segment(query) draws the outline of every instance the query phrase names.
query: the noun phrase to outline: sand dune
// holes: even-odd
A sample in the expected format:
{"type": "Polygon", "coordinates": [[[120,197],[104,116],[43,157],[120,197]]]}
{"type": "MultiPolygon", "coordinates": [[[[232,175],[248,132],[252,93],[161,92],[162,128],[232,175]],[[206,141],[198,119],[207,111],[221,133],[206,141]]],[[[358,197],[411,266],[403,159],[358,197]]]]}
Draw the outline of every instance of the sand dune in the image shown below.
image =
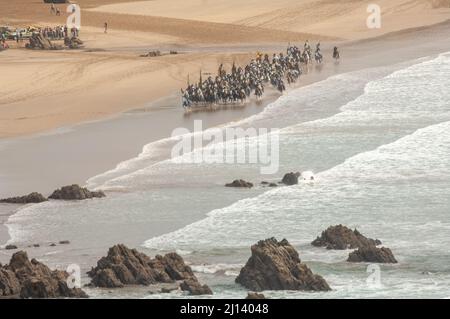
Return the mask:
{"type": "Polygon", "coordinates": [[[331,0],[250,0],[244,1],[232,0],[153,0],[104,5],[90,10],[100,12],[166,17],[171,18],[220,23],[225,23],[250,27],[259,27],[267,29],[311,33],[350,39],[358,39],[370,36],[377,36],[389,32],[441,22],[450,18],[450,0],[382,0],[375,2],[382,8],[382,29],[367,29],[366,20],[369,15],[366,8],[374,1],[356,0],[335,1],[331,0]]]}

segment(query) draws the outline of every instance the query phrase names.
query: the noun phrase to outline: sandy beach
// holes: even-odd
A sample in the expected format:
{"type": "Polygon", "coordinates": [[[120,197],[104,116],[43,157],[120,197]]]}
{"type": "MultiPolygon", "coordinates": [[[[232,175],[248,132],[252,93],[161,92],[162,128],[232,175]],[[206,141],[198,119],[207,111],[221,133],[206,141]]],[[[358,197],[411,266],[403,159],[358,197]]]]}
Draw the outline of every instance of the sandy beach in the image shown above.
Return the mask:
{"type": "MultiPolygon", "coordinates": [[[[112,202],[62,205],[53,207],[51,202],[37,205],[35,219],[52,211],[62,216],[49,218],[47,226],[52,227],[61,222],[63,227],[42,237],[46,222],[33,230],[36,234],[16,243],[21,246],[39,243],[42,247],[28,250],[29,256],[39,258],[56,267],[64,267],[73,262],[79,263],[87,271],[108,248],[119,241],[154,254],[157,244],[143,245],[148,239],[174,233],[209,216],[211,211],[228,207],[248,198],[262,195],[266,190],[258,187],[246,193],[225,192],[218,202],[203,202],[194,195],[188,180],[196,178],[194,173],[181,171],[178,180],[168,180],[157,168],[169,159],[166,154],[153,157],[144,165],[127,174],[102,177],[102,173],[113,171],[126,161],[146,154],[146,146],[162,141],[170,136],[175,127],[193,128],[193,119],[203,120],[204,129],[242,120],[262,113],[281,97],[280,93],[269,90],[262,101],[251,100],[244,106],[210,112],[199,112],[186,115],[181,107],[180,89],[189,81],[197,81],[200,73],[215,74],[221,63],[229,70],[232,64],[245,65],[259,52],[272,53],[285,51],[288,43],[302,44],[307,38],[313,43],[321,41],[326,61],[321,65],[311,66],[295,85],[290,86],[284,96],[301,89],[312,90],[337,76],[377,70],[384,76],[383,68],[401,69],[399,65],[410,65],[424,57],[430,59],[450,50],[448,36],[450,29],[450,0],[379,1],[383,15],[383,28],[372,30],[365,26],[369,1],[347,1],[341,2],[317,0],[246,1],[173,0],[169,1],[77,0],[82,9],[82,24],[81,37],[85,44],[84,49],[57,51],[27,50],[20,44],[0,53],[0,72],[8,76],[0,76],[0,198],[26,194],[35,191],[48,195],[59,186],[75,183],[82,185],[104,186],[112,202]],[[68,213],[79,212],[87,219],[71,229],[64,224],[65,208],[68,213]],[[178,208],[163,199],[174,195],[193,205],[186,205],[182,219],[178,208]],[[143,205],[132,209],[119,218],[111,212],[126,208],[121,199],[143,205]],[[154,165],[157,170],[131,186],[116,185],[147,172],[154,165]],[[178,52],[152,58],[139,56],[153,50],[178,52]],[[49,243],[69,239],[71,244],[67,249],[48,247],[49,243]],[[337,64],[331,58],[332,47],[339,46],[343,57],[337,64]],[[110,217],[100,222],[90,218],[95,211],[110,217]],[[134,215],[148,206],[149,216],[134,215]],[[108,22],[109,30],[104,34],[103,22],[108,22]],[[96,225],[108,225],[103,229],[95,229],[96,225]],[[144,195],[151,196],[151,200],[140,198],[144,195]]],[[[57,17],[49,14],[48,6],[36,1],[18,0],[11,4],[0,3],[0,25],[56,25],[64,23],[65,16],[57,17]]],[[[18,231],[21,220],[29,217],[34,207],[0,205],[0,246],[12,238],[7,230],[14,231],[15,238],[21,238],[33,225],[18,231]],[[17,217],[6,227],[9,217],[18,211],[17,217]]],[[[206,178],[214,180],[211,192],[218,191],[225,181],[213,179],[227,177],[230,173],[209,172],[207,168],[204,176],[192,184],[210,196],[206,178]]],[[[313,121],[335,115],[351,98],[343,95],[335,99],[324,114],[305,115],[299,123],[313,121]]],[[[186,254],[197,267],[206,263],[225,263],[226,251],[209,255],[200,251],[186,254]]],[[[13,252],[1,250],[0,262],[6,263],[13,252]]],[[[320,172],[338,163],[318,164],[313,169],[320,172]]],[[[240,264],[243,255],[240,247],[231,250],[240,264]]],[[[328,270],[326,263],[311,261],[315,269],[328,270]]],[[[230,284],[222,278],[218,278],[218,288],[230,284]]],[[[297,169],[290,163],[282,163],[282,169],[297,169]]],[[[214,282],[207,271],[199,277],[214,282]]],[[[88,293],[100,297],[106,297],[94,289],[88,293]]],[[[249,178],[256,178],[254,173],[249,173],[249,178]]],[[[364,92],[355,86],[355,92],[364,92]]]]}
{"type": "MultiPolygon", "coordinates": [[[[236,16],[223,9],[232,10],[238,3],[220,2],[213,4],[195,1],[188,11],[182,1],[148,1],[136,3],[129,1],[86,1],[78,1],[82,9],[83,39],[86,43],[86,49],[74,52],[41,52],[21,50],[2,51],[1,69],[10,76],[0,79],[2,90],[0,98],[0,137],[8,137],[30,134],[91,120],[99,119],[128,110],[142,107],[145,103],[177,92],[186,83],[188,73],[194,81],[200,69],[206,72],[216,72],[218,64],[223,63],[228,67],[234,61],[241,64],[255,56],[258,51],[270,47],[284,47],[289,42],[299,42],[309,39],[320,40],[331,43],[379,36],[386,33],[440,23],[448,19],[449,7],[445,1],[419,1],[414,5],[407,5],[405,1],[385,1],[388,13],[382,29],[369,30],[365,25],[366,13],[361,10],[367,6],[366,1],[334,4],[317,1],[305,1],[297,10],[303,14],[316,17],[324,22],[310,21],[289,8],[296,5],[297,1],[283,1],[275,5],[270,1],[258,2],[258,10],[254,11],[255,3],[250,2],[243,7],[237,22],[227,17],[236,16]],[[154,49],[181,51],[178,56],[165,56],[154,59],[143,59],[138,55],[154,49]],[[289,11],[297,18],[285,21],[281,26],[257,21],[245,22],[256,18],[271,21],[280,21],[285,11],[289,11]],[[110,29],[108,35],[103,33],[102,26],[105,21],[109,21],[110,29]],[[221,19],[213,13],[222,12],[221,19]],[[344,31],[335,26],[344,26],[344,31]],[[203,10],[196,10],[202,4],[203,10]],[[301,26],[295,21],[303,21],[301,26]],[[420,12],[421,18],[415,19],[420,12]]],[[[14,4],[2,3],[1,25],[55,25],[64,23],[65,17],[50,16],[48,6],[35,1],[17,0],[14,4]]]]}

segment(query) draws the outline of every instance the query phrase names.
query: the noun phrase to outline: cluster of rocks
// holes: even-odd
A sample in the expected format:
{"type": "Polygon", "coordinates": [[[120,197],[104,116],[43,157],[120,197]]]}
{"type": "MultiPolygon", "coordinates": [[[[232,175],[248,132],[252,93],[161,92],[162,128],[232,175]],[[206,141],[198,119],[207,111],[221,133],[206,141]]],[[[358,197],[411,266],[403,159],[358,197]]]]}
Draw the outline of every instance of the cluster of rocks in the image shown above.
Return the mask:
{"type": "MultiPolygon", "coordinates": [[[[9,244],[5,246],[5,250],[15,250],[19,249],[17,245],[13,244],[9,244]]],[[[68,240],[62,240],[58,242],[60,246],[61,245],[66,245],[70,244],[70,241],[68,240]]],[[[41,245],[36,243],[34,244],[28,245],[29,248],[37,248],[41,247],[41,245]]],[[[57,246],[57,244],[53,243],[52,243],[48,246],[53,247],[57,246]]]]}
{"type": "Polygon", "coordinates": [[[39,203],[47,201],[47,197],[46,199],[42,194],[35,192],[34,192],[27,195],[19,197],[13,197],[4,199],[0,199],[1,204],[2,203],[21,204],[35,203],[39,203]]]}
{"type": "Polygon", "coordinates": [[[170,253],[163,256],[159,255],[152,259],[146,255],[134,249],[130,249],[123,244],[119,244],[110,248],[107,255],[99,260],[96,267],[91,269],[88,274],[91,278],[91,285],[96,287],[115,288],[119,288],[128,285],[150,285],[160,283],[173,283],[181,280],[180,289],[194,295],[212,294],[211,289],[205,285],[201,285],[191,269],[184,261],[182,257],[175,253],[170,253]]]}
{"type": "Polygon", "coordinates": [[[42,194],[34,192],[28,195],[23,196],[19,197],[13,197],[4,199],[0,199],[0,203],[22,204],[37,203],[45,202],[49,199],[62,200],[82,200],[94,198],[101,198],[107,196],[101,191],[90,191],[86,188],[81,187],[76,184],[72,184],[74,185],[65,186],[61,188],[54,191],[47,199],[42,194]]]}
{"type": "Polygon", "coordinates": [[[0,298],[63,298],[67,297],[74,298],[88,298],[87,294],[80,288],[72,288],[68,286],[67,281],[69,275],[66,271],[51,270],[45,265],[34,259],[29,260],[26,252],[20,251],[13,255],[8,265],[0,266],[0,298]]]}
{"type": "Polygon", "coordinates": [[[378,248],[378,246],[382,244],[380,240],[368,238],[363,235],[358,231],[354,230],[342,225],[338,225],[334,226],[330,226],[329,228],[322,232],[321,236],[317,237],[311,244],[317,247],[325,247],[328,249],[340,250],[353,249],[357,249],[350,253],[347,262],[362,262],[385,263],[397,263],[397,261],[393,255],[392,251],[388,248],[384,247],[378,248]]]}
{"type": "Polygon", "coordinates": [[[78,185],[74,184],[69,186],[65,186],[60,189],[55,190],[49,197],[49,199],[62,200],[82,200],[94,198],[101,198],[106,196],[102,191],[90,191],[86,188],[81,187],[78,185]]]}
{"type": "Polygon", "coordinates": [[[270,238],[259,242],[251,247],[251,256],[245,265],[241,270],[235,281],[248,289],[252,291],[275,290],[293,290],[316,291],[329,291],[331,289],[327,282],[319,275],[314,274],[300,259],[298,253],[292,245],[285,239],[279,242],[274,238],[270,238]]]}
{"type": "Polygon", "coordinates": [[[83,41],[76,37],[64,37],[64,45],[56,44],[49,39],[38,33],[34,33],[29,39],[29,43],[26,44],[26,48],[30,49],[39,50],[63,50],[64,48],[75,49],[81,48],[83,45],[83,41]]]}
{"type": "MultiPolygon", "coordinates": [[[[91,279],[89,287],[118,288],[130,285],[141,285],[170,284],[179,285],[179,289],[193,295],[208,295],[213,294],[212,290],[206,285],[201,284],[191,269],[177,253],[170,253],[152,258],[134,249],[129,248],[121,243],[110,248],[106,256],[101,258],[88,274],[91,279]]],[[[258,292],[268,290],[328,291],[332,289],[323,277],[313,273],[309,267],[301,261],[298,252],[286,239],[279,241],[273,238],[260,241],[251,247],[251,256],[234,281],[250,290],[246,299],[262,299],[266,297],[258,292]]],[[[46,266],[33,259],[29,261],[26,253],[21,251],[14,254],[9,265],[0,266],[0,296],[28,298],[48,298],[69,297],[84,298],[88,296],[79,288],[68,288],[67,283],[68,273],[61,271],[52,271],[46,266]]],[[[397,262],[389,248],[377,248],[382,243],[376,239],[367,238],[356,230],[352,230],[342,225],[331,226],[312,242],[312,245],[329,249],[357,249],[348,256],[348,262],[368,262],[393,263],[397,262]]],[[[176,287],[162,288],[161,292],[170,292],[177,288],[176,287]]],[[[61,245],[69,242],[61,241],[61,245]]]]}
{"type": "MultiPolygon", "coordinates": [[[[296,172],[296,173],[291,172],[286,174],[285,174],[282,179],[278,184],[273,182],[261,181],[261,185],[265,187],[276,187],[280,184],[283,184],[288,186],[297,185],[299,182],[299,178],[301,177],[301,173],[300,172],[296,172]]],[[[225,184],[226,187],[249,188],[253,187],[253,183],[240,179],[236,180],[235,180],[231,183],[225,184]]],[[[313,180],[315,179],[312,175],[309,179],[313,180]]]]}

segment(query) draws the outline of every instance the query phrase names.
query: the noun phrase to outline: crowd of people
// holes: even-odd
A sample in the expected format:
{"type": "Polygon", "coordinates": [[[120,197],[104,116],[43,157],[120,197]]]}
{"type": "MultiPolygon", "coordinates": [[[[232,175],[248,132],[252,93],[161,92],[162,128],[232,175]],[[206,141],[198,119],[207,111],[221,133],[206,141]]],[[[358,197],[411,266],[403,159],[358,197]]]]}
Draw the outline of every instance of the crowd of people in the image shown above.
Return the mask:
{"type": "Polygon", "coordinates": [[[18,43],[33,36],[34,35],[38,34],[47,39],[52,40],[62,40],[66,38],[79,37],[79,31],[77,28],[73,28],[69,29],[66,25],[62,26],[50,27],[35,27],[29,26],[25,28],[19,28],[13,29],[7,28],[3,28],[5,31],[0,34],[0,40],[2,43],[6,43],[6,40],[13,40],[18,43]]]}
{"type": "Polygon", "coordinates": [[[60,40],[69,37],[74,37],[78,38],[79,34],[79,30],[78,29],[74,27],[70,29],[65,25],[61,26],[51,27],[46,27],[39,29],[39,33],[45,38],[52,40],[60,40]]]}
{"type": "MultiPolygon", "coordinates": [[[[252,94],[259,99],[263,94],[265,89],[265,85],[269,84],[282,93],[286,88],[285,81],[289,84],[296,82],[302,73],[302,64],[308,64],[313,62],[322,63],[323,57],[320,47],[320,43],[317,44],[313,56],[311,47],[308,41],[304,44],[303,51],[297,47],[289,45],[285,54],[281,53],[275,54],[270,58],[268,54],[264,55],[260,54],[247,65],[244,68],[238,67],[233,63],[231,73],[227,73],[221,64],[214,79],[211,75],[203,81],[201,71],[199,83],[189,84],[185,90],[181,89],[182,99],[182,104],[184,108],[189,108],[193,106],[208,106],[216,104],[225,104],[244,103],[252,94]]],[[[338,60],[338,50],[335,46],[333,56],[338,60]]]]}

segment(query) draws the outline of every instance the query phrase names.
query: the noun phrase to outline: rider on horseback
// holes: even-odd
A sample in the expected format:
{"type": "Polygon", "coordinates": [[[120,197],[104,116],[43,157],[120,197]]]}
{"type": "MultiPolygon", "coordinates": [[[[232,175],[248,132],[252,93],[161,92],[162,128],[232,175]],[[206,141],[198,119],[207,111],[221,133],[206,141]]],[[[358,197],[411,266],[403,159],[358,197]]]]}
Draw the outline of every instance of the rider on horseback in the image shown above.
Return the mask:
{"type": "Polygon", "coordinates": [[[321,63],[323,58],[323,57],[320,51],[320,42],[318,42],[316,46],[315,57],[316,62],[321,63]]]}

